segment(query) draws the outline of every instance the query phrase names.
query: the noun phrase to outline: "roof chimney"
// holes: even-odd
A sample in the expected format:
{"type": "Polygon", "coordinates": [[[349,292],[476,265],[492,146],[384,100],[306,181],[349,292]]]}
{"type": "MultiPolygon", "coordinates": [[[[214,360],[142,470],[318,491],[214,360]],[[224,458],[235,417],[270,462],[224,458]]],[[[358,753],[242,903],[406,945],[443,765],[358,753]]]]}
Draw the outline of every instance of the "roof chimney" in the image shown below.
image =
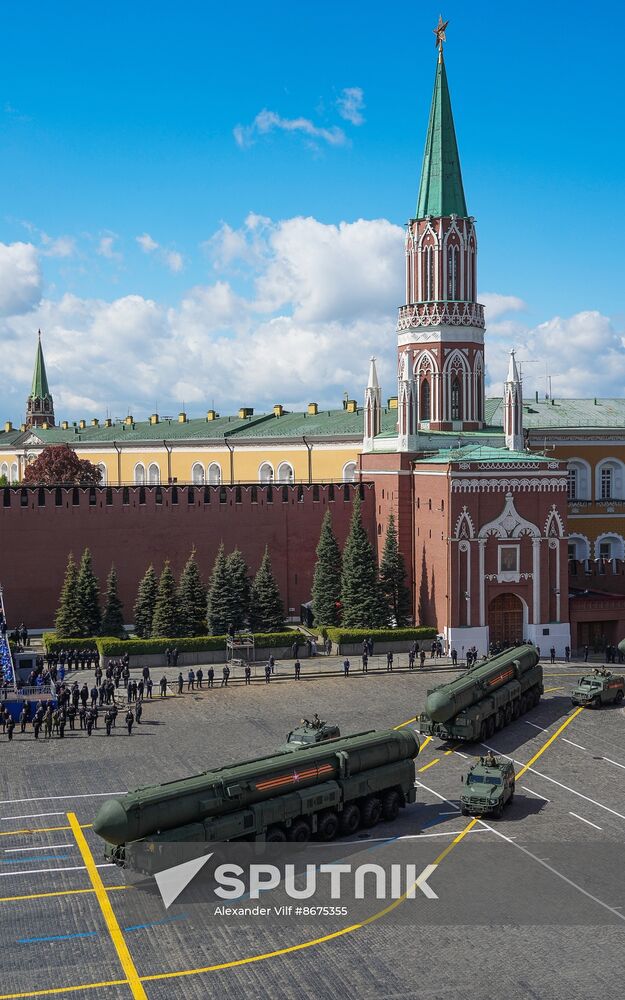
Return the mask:
{"type": "Polygon", "coordinates": [[[154,414],[150,415],[149,421],[151,425],[155,425],[159,423],[159,415],[156,413],[152,413],[154,414]]]}
{"type": "Polygon", "coordinates": [[[91,421],[91,426],[95,427],[99,427],[99,419],[97,418],[93,418],[91,421]]]}
{"type": "Polygon", "coordinates": [[[187,421],[187,416],[186,412],[182,411],[181,411],[178,416],[178,422],[181,423],[186,423],[187,421]]]}
{"type": "Polygon", "coordinates": [[[69,422],[66,420],[65,420],[61,422],[61,429],[66,430],[70,429],[69,428],[69,422]]]}
{"type": "Polygon", "coordinates": [[[308,403],[307,412],[310,415],[318,415],[318,404],[315,402],[308,403]]]}
{"type": "Polygon", "coordinates": [[[283,409],[283,405],[281,404],[275,404],[273,408],[273,412],[275,417],[280,417],[282,416],[284,411],[283,409]]]}
{"type": "Polygon", "coordinates": [[[134,421],[133,417],[132,415],[128,415],[125,419],[124,421],[125,425],[133,425],[134,421]]]}
{"type": "Polygon", "coordinates": [[[106,418],[104,422],[104,426],[108,428],[112,427],[112,419],[110,418],[106,418]]]}
{"type": "Polygon", "coordinates": [[[4,427],[5,433],[11,432],[13,430],[13,426],[11,421],[6,421],[4,427]]]}
{"type": "Polygon", "coordinates": [[[84,429],[86,428],[86,421],[83,419],[82,418],[79,422],[79,429],[83,430],[84,429]]]}

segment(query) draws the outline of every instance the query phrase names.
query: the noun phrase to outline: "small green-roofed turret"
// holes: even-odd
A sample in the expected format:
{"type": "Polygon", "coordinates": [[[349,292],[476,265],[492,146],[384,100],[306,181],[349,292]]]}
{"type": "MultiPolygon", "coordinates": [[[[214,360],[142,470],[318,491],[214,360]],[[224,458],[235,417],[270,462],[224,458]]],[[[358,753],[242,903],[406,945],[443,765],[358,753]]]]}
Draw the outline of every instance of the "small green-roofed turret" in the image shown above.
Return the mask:
{"type": "Polygon", "coordinates": [[[443,54],[440,49],[438,59],[419,190],[416,218],[421,219],[427,216],[441,217],[455,214],[461,217],[467,217],[467,212],[450,98],[443,54]]]}

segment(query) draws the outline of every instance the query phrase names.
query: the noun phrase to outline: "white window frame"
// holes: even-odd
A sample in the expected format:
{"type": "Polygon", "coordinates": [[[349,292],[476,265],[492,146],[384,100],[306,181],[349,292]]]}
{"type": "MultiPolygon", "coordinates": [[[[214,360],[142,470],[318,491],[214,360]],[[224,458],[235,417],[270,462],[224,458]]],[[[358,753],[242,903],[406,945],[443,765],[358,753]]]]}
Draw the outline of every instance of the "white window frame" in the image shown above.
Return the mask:
{"type": "Polygon", "coordinates": [[[518,576],[520,572],[520,545],[506,543],[498,546],[498,574],[507,576],[510,575],[518,576]],[[516,568],[512,569],[502,569],[502,557],[504,550],[513,550],[516,555],[516,568]]]}
{"type": "Polygon", "coordinates": [[[258,474],[258,479],[259,483],[272,484],[274,481],[274,470],[272,464],[267,461],[263,461],[259,467],[258,474]]]}
{"type": "Polygon", "coordinates": [[[204,467],[199,461],[192,464],[191,473],[191,480],[193,485],[200,486],[205,484],[206,478],[204,467]]]}
{"type": "Polygon", "coordinates": [[[144,465],[142,462],[138,462],[135,466],[133,472],[133,481],[135,485],[145,485],[146,481],[146,470],[144,465]]]}
{"type": "Polygon", "coordinates": [[[290,462],[286,461],[282,461],[278,466],[276,480],[277,483],[283,485],[289,485],[294,483],[294,469],[290,462]],[[285,470],[288,470],[288,474],[285,478],[285,470]]]}
{"type": "Polygon", "coordinates": [[[209,485],[222,485],[222,470],[220,464],[216,462],[213,462],[209,464],[207,471],[207,481],[209,485]]]}
{"type": "Polygon", "coordinates": [[[357,464],[354,460],[346,463],[343,467],[342,474],[342,481],[345,483],[352,483],[357,481],[356,477],[357,471],[357,464]],[[351,475],[348,475],[348,470],[352,469],[351,475]]]}
{"type": "Polygon", "coordinates": [[[148,467],[147,472],[147,485],[160,485],[161,481],[161,473],[159,465],[155,462],[151,462],[148,467]]]}

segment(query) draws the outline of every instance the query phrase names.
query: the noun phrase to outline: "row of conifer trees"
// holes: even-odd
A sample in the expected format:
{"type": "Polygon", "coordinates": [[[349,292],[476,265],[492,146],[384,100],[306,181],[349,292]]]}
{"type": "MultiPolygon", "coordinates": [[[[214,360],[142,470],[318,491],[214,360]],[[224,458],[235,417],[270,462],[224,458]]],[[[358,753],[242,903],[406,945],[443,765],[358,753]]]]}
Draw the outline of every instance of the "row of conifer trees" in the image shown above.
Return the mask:
{"type": "MultiPolygon", "coordinates": [[[[168,560],[158,578],[152,565],[148,568],[139,585],[134,608],[134,627],[136,635],[143,638],[162,637],[170,638],[225,634],[231,624],[238,630],[247,626],[258,632],[276,632],[284,628],[284,606],[272,570],[267,548],[253,581],[241,553],[237,548],[227,556],[222,543],[218,552],[208,586],[204,583],[193,550],[177,582],[168,560]]],[[[60,639],[69,638],[124,635],[124,617],[115,567],[109,572],[103,611],[101,607],[99,581],[93,570],[90,550],[85,549],[78,567],[70,553],[55,623],[56,636],[60,639]]]]}

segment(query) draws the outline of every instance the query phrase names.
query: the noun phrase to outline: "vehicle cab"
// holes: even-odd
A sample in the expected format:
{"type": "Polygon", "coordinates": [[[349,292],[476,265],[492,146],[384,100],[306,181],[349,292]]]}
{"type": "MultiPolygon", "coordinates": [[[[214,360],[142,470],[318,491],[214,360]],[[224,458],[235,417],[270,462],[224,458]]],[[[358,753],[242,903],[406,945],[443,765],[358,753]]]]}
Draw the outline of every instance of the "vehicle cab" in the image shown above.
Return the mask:
{"type": "Polygon", "coordinates": [[[513,798],[515,786],[515,771],[511,761],[490,754],[479,759],[462,779],[464,787],[461,797],[461,811],[463,815],[493,815],[499,818],[503,813],[503,809],[513,798]]]}
{"type": "Polygon", "coordinates": [[[314,745],[329,740],[339,738],[341,734],[338,726],[318,719],[311,721],[302,718],[301,725],[289,732],[285,742],[279,749],[283,751],[297,750],[307,746],[314,745]]]}

